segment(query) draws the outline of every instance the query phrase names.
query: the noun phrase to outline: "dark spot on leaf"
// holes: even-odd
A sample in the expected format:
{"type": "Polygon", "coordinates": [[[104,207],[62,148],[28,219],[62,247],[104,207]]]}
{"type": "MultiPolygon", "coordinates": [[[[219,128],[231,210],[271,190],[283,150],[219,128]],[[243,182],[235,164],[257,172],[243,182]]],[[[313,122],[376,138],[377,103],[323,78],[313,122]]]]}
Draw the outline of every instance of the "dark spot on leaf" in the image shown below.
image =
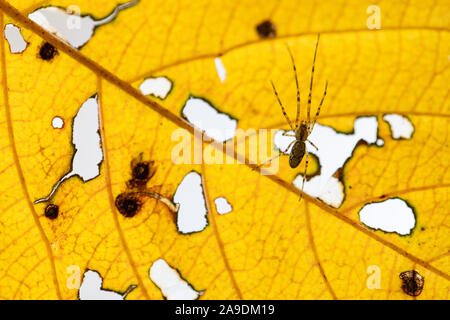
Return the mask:
{"type": "Polygon", "coordinates": [[[115,203],[116,207],[121,214],[125,217],[130,218],[135,216],[140,210],[142,206],[142,201],[134,195],[133,195],[129,193],[120,193],[116,198],[115,203]]]}
{"type": "Polygon", "coordinates": [[[152,178],[155,173],[154,162],[152,161],[149,162],[145,161],[140,161],[138,162],[132,162],[132,177],[133,178],[128,181],[128,187],[131,188],[140,188],[145,187],[148,181],[152,178]]]}
{"type": "Polygon", "coordinates": [[[256,29],[258,33],[261,38],[269,38],[276,37],[276,26],[269,20],[265,20],[256,26],[256,29]]]}
{"type": "Polygon", "coordinates": [[[53,204],[48,204],[45,209],[45,216],[50,219],[52,219],[52,220],[57,218],[59,213],[59,208],[57,205],[53,204]]]}
{"type": "Polygon", "coordinates": [[[149,164],[148,162],[140,162],[135,165],[132,173],[133,179],[144,180],[149,178],[150,169],[149,164]]]}
{"type": "Polygon", "coordinates": [[[54,57],[58,52],[56,48],[51,44],[47,42],[46,42],[40,47],[39,54],[39,55],[43,60],[48,61],[52,60],[54,57]]]}
{"type": "Polygon", "coordinates": [[[424,285],[424,279],[418,272],[414,270],[409,270],[411,271],[406,271],[401,273],[399,276],[402,281],[403,281],[402,286],[403,291],[407,294],[411,296],[418,296],[422,292],[424,285]]]}

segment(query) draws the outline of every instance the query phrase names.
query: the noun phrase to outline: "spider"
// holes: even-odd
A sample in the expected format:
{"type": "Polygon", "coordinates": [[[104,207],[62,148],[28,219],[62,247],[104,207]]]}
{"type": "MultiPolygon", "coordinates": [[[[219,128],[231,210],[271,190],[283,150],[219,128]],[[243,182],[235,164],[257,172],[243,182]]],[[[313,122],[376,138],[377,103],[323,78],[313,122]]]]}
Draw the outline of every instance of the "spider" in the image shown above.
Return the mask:
{"type": "Polygon", "coordinates": [[[317,38],[312,68],[307,108],[307,120],[300,120],[300,93],[296,67],[293,55],[289,47],[287,46],[288,51],[292,62],[297,91],[297,111],[294,127],[282,104],[274,84],[271,80],[272,87],[278,102],[282,110],[282,112],[294,134],[289,134],[285,133],[282,135],[294,137],[296,138],[287,146],[286,150],[282,151],[275,157],[262,164],[258,167],[268,163],[283,154],[289,154],[289,164],[291,168],[297,168],[306,153],[305,166],[305,171],[303,176],[302,189],[299,200],[299,202],[302,198],[304,185],[306,177],[306,172],[308,164],[308,157],[309,153],[306,149],[305,142],[309,142],[317,151],[318,149],[308,138],[314,127],[322,105],[327,93],[328,81],[326,81],[324,93],[317,110],[313,121],[311,121],[310,112],[315,63],[320,36],[320,33],[317,38]],[[293,144],[291,153],[286,153],[293,144]]]}

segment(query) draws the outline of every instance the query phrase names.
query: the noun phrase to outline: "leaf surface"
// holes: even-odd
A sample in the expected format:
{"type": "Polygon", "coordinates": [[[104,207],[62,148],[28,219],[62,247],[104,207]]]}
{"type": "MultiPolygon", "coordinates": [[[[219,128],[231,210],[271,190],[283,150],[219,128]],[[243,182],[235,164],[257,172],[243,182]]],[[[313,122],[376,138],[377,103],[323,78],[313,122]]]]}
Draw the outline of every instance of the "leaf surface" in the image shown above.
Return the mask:
{"type": "MultiPolygon", "coordinates": [[[[124,293],[130,284],[138,285],[128,299],[161,299],[162,293],[148,277],[152,263],[162,257],[198,291],[205,290],[202,299],[410,299],[401,289],[400,272],[416,269],[425,279],[425,287],[418,299],[449,299],[450,261],[449,214],[450,158],[449,135],[450,107],[448,98],[450,38],[447,1],[380,2],[382,30],[369,30],[366,25],[368,2],[308,1],[300,5],[290,1],[244,1],[140,1],[138,5],[121,12],[112,23],[99,27],[90,41],[78,52],[32,23],[26,14],[50,3],[43,1],[16,1],[10,3],[1,0],[2,24],[17,24],[29,46],[22,54],[10,54],[6,40],[2,45],[2,103],[0,141],[2,152],[0,171],[0,240],[1,299],[77,299],[79,290],[68,288],[68,266],[99,271],[105,288],[124,293]],[[292,118],[295,113],[295,82],[286,43],[294,53],[301,87],[303,117],[317,32],[321,34],[313,96],[313,111],[321,97],[326,79],[330,88],[318,121],[341,132],[352,133],[355,118],[375,115],[379,124],[378,137],[384,140],[384,146],[359,144],[341,171],[346,199],[337,210],[306,194],[299,203],[299,191],[291,183],[303,170],[304,162],[295,170],[289,168],[287,157],[280,158],[280,171],[274,176],[265,176],[246,165],[207,164],[173,165],[171,133],[180,127],[192,132],[192,126],[181,118],[181,111],[190,94],[207,99],[220,111],[238,120],[238,128],[288,128],[268,82],[273,79],[292,118]],[[155,162],[156,172],[148,184],[170,199],[184,176],[193,170],[201,174],[210,224],[202,232],[186,235],[177,232],[174,214],[162,203],[150,198],[134,218],[125,218],[115,209],[115,197],[126,190],[130,175],[130,163],[140,155],[155,162]],[[44,217],[45,204],[36,204],[69,169],[73,155],[71,123],[83,102],[97,92],[99,99],[102,149],[104,154],[99,176],[86,183],[74,176],[60,185],[53,200],[61,210],[55,221],[44,217]],[[413,206],[417,225],[410,237],[370,229],[359,221],[358,211],[367,203],[399,196],[413,206]],[[164,101],[141,95],[137,88],[149,76],[165,76],[173,82],[173,89],[164,101]],[[415,129],[410,140],[394,140],[383,115],[394,112],[407,116],[415,129]],[[277,38],[260,39],[254,27],[268,18],[276,25],[277,38]],[[60,51],[50,63],[37,57],[42,42],[49,41],[60,51]],[[367,288],[368,266],[377,265],[381,272],[381,289],[367,288]],[[234,211],[219,216],[213,200],[225,196],[234,211]],[[214,59],[220,55],[228,76],[223,84],[215,69],[214,59]],[[50,124],[56,115],[66,121],[63,130],[55,130],[50,124]]],[[[74,4],[98,19],[110,14],[121,1],[72,1],[53,1],[51,5],[64,8],[74,4]]],[[[321,166],[315,158],[308,173],[316,174],[321,166]]]]}

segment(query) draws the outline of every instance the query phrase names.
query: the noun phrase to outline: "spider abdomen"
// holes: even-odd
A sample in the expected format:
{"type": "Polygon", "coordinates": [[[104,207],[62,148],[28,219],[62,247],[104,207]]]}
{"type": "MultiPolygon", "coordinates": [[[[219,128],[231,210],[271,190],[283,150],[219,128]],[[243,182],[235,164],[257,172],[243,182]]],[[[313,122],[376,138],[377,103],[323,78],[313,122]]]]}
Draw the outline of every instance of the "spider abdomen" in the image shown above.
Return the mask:
{"type": "Polygon", "coordinates": [[[289,159],[289,163],[291,168],[296,168],[300,163],[305,153],[305,142],[299,140],[294,143],[294,144],[290,153],[289,159]]]}

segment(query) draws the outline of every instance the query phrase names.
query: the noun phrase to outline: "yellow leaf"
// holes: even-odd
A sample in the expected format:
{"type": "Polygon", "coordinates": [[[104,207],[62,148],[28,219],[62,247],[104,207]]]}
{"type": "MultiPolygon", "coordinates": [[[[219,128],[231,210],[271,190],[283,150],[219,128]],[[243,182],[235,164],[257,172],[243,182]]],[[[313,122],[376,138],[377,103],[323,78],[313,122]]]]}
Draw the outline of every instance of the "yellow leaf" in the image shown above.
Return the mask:
{"type": "MultiPolygon", "coordinates": [[[[114,20],[97,27],[93,35],[78,50],[29,19],[29,14],[49,5],[49,1],[0,1],[1,25],[17,25],[28,46],[22,53],[11,53],[7,39],[1,42],[1,62],[0,205],[0,297],[4,299],[77,299],[85,272],[94,269],[103,280],[102,288],[126,295],[126,299],[160,299],[167,293],[149,276],[153,264],[162,259],[204,299],[412,299],[402,288],[401,272],[415,269],[424,279],[424,289],[415,299],[448,299],[450,285],[449,190],[450,184],[449,107],[449,1],[380,1],[374,9],[370,1],[307,1],[300,4],[295,1],[141,1],[119,12],[114,20]],[[264,175],[251,164],[175,164],[172,152],[178,142],[171,139],[175,130],[185,129],[189,134],[188,141],[194,143],[194,128],[182,110],[190,97],[202,98],[237,123],[237,129],[289,129],[268,81],[273,81],[291,119],[296,117],[296,94],[294,74],[287,47],[292,51],[298,72],[301,94],[301,118],[305,120],[311,68],[317,34],[321,34],[315,69],[311,111],[314,116],[327,79],[328,92],[314,131],[334,129],[333,136],[355,138],[345,163],[331,173],[343,187],[344,199],[333,207],[327,201],[305,194],[299,203],[300,191],[292,182],[303,175],[304,159],[296,169],[289,168],[287,156],[279,157],[280,168],[275,175],[264,175]],[[47,196],[60,179],[72,171],[77,147],[73,137],[74,121],[82,106],[91,96],[97,98],[102,159],[98,174],[84,181],[81,176],[72,176],[60,184],[48,202],[34,203],[47,196]],[[202,231],[183,234],[177,230],[177,214],[170,205],[181,181],[192,171],[199,173],[206,203],[207,225],[202,231]],[[415,223],[411,233],[384,232],[361,222],[361,209],[370,204],[398,198],[412,207],[415,223]],[[165,99],[144,95],[138,89],[147,78],[166,77],[173,86],[165,99]],[[412,138],[393,139],[393,126],[383,117],[388,114],[402,114],[413,126],[412,138]],[[133,217],[125,217],[116,206],[118,195],[135,191],[141,206],[133,217]],[[129,181],[136,161],[152,162],[154,174],[144,186],[129,181]],[[370,117],[377,123],[376,141],[364,142],[357,134],[354,121],[370,117]],[[58,50],[47,62],[40,53],[46,41],[58,50]],[[230,213],[219,214],[215,200],[223,197],[231,206],[230,213]],[[257,26],[270,20],[274,27],[265,37],[258,34],[257,26]],[[59,207],[56,219],[44,214],[49,203],[59,207]],[[167,201],[143,194],[143,189],[162,195],[167,201]],[[65,123],[60,129],[51,126],[54,118],[65,123]],[[379,30],[372,15],[379,9],[379,30]],[[216,65],[223,65],[226,74],[219,74],[216,65]]],[[[111,14],[123,1],[54,0],[51,5],[64,9],[74,5],[97,22],[111,14]]],[[[341,150],[311,159],[308,172],[311,178],[325,172],[324,161],[338,158],[341,150]]],[[[216,149],[218,155],[232,161],[241,154],[216,149]]],[[[227,147],[238,142],[238,137],[227,142],[227,147]]]]}

